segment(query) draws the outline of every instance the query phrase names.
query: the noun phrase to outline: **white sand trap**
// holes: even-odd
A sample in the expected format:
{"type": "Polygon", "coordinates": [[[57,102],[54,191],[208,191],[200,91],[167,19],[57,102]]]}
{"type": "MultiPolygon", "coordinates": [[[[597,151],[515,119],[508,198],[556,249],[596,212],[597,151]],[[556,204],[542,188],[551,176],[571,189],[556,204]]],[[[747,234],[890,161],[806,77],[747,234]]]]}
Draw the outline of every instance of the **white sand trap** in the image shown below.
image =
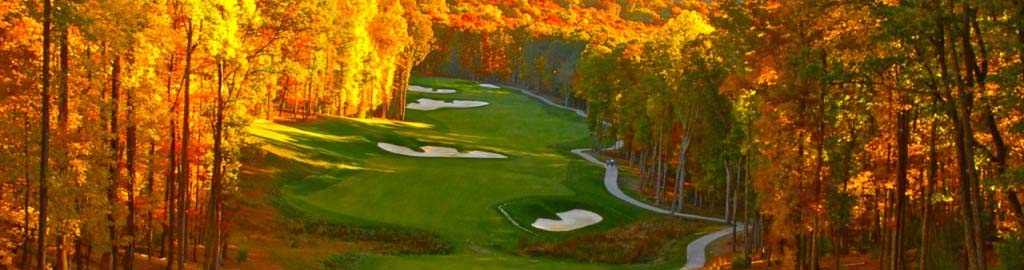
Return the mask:
{"type": "Polygon", "coordinates": [[[549,231],[561,232],[574,230],[598,223],[603,220],[601,216],[593,212],[579,209],[575,209],[555,214],[560,217],[560,220],[555,220],[543,218],[538,218],[532,225],[533,227],[544,230],[549,231]]]}
{"type": "Polygon", "coordinates": [[[496,89],[502,88],[493,84],[489,84],[485,83],[483,84],[479,84],[480,87],[496,89]]]}
{"type": "Polygon", "coordinates": [[[424,98],[420,98],[416,102],[407,104],[407,109],[421,110],[426,111],[433,110],[441,108],[469,108],[485,106],[489,104],[489,103],[481,101],[473,101],[455,100],[451,102],[447,102],[443,101],[424,98]]]}
{"type": "Polygon", "coordinates": [[[415,85],[409,85],[407,89],[410,91],[426,93],[448,94],[451,94],[456,92],[456,90],[450,89],[436,89],[415,85]]]}
{"type": "Polygon", "coordinates": [[[502,158],[500,159],[507,158],[507,156],[491,152],[481,151],[469,151],[465,153],[459,152],[456,148],[433,146],[427,146],[419,147],[423,150],[422,152],[416,151],[408,147],[391,144],[390,143],[378,142],[378,147],[386,151],[397,154],[418,157],[439,157],[462,158],[502,158]]]}

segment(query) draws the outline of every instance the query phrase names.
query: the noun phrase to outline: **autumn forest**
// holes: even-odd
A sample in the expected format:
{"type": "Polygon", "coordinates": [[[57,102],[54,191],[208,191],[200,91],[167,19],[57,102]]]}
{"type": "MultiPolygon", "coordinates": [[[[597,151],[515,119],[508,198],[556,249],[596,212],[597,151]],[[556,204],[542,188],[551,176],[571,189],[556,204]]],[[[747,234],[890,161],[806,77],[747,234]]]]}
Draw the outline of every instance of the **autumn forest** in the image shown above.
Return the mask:
{"type": "Polygon", "coordinates": [[[1024,1],[938,0],[755,1],[587,0],[0,0],[0,269],[744,269],[915,269],[1024,270],[1024,1]]]}

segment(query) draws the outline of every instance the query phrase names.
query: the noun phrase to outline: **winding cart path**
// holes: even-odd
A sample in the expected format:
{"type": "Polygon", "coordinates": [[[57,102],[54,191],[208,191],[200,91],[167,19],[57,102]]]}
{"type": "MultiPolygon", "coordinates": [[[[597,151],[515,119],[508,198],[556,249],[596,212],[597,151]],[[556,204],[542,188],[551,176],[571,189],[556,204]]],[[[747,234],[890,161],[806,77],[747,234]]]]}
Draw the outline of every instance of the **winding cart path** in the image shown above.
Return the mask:
{"type": "MultiPolygon", "coordinates": [[[[660,214],[671,215],[684,218],[719,223],[728,223],[723,219],[675,212],[641,202],[629,196],[622,191],[618,184],[618,172],[617,168],[607,167],[604,178],[604,184],[607,191],[617,198],[625,202],[640,208],[660,214]]],[[[708,244],[718,239],[729,235],[733,233],[733,228],[729,227],[706,235],[691,242],[687,247],[687,260],[682,270],[701,269],[707,261],[705,251],[708,244]]],[[[570,110],[583,117],[587,116],[586,112],[578,109],[572,108],[557,104],[541,96],[524,89],[509,87],[504,88],[521,91],[524,94],[535,98],[546,104],[560,108],[570,110]]],[[[570,150],[571,152],[580,156],[590,162],[601,166],[605,166],[605,164],[589,153],[592,149],[584,148],[570,150]]],[[[603,149],[605,151],[611,151],[620,149],[623,145],[623,141],[617,141],[613,146],[603,149]]],[[[743,224],[736,224],[736,232],[743,231],[744,227],[743,224]]]]}

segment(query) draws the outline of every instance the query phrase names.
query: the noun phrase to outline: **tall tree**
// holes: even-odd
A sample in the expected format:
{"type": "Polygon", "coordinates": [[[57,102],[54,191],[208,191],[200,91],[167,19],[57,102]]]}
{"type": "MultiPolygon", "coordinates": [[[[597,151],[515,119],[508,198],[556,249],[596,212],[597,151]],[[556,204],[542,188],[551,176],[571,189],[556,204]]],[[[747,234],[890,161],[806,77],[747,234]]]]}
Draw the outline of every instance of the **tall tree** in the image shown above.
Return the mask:
{"type": "Polygon", "coordinates": [[[177,185],[178,190],[178,230],[179,234],[177,239],[178,247],[177,261],[178,269],[182,270],[185,269],[184,264],[188,238],[188,221],[186,213],[189,204],[188,199],[190,163],[189,159],[190,121],[190,95],[191,89],[190,85],[192,68],[192,57],[197,46],[194,42],[194,34],[195,26],[190,17],[185,24],[186,40],[185,55],[185,62],[183,78],[183,100],[182,123],[180,165],[178,172],[179,182],[177,185]]]}
{"type": "Polygon", "coordinates": [[[110,84],[110,102],[111,106],[109,122],[109,146],[110,156],[108,161],[109,175],[109,184],[107,190],[107,198],[110,204],[107,216],[109,223],[108,228],[109,234],[111,262],[109,269],[117,269],[120,261],[119,248],[120,244],[119,237],[118,221],[114,212],[117,205],[117,194],[119,190],[119,173],[120,150],[118,118],[120,89],[121,59],[119,56],[115,56],[111,63],[110,84]]]}
{"type": "Polygon", "coordinates": [[[43,0],[43,30],[42,71],[41,86],[42,84],[41,107],[41,117],[42,121],[41,130],[40,157],[39,200],[37,248],[37,269],[41,270],[46,269],[46,257],[47,215],[48,191],[49,134],[50,124],[49,120],[50,116],[50,95],[49,91],[50,83],[50,60],[51,56],[50,47],[51,43],[52,5],[51,0],[43,0]]]}

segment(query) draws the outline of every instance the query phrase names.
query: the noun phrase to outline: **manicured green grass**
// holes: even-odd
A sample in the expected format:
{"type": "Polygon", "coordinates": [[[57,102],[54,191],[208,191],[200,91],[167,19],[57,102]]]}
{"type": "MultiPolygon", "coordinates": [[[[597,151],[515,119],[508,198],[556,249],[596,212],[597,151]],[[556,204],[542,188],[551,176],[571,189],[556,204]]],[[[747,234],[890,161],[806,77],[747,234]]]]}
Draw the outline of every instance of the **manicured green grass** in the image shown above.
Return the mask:
{"type": "Polygon", "coordinates": [[[598,232],[651,217],[648,213],[617,200],[605,191],[602,183],[603,169],[570,153],[569,149],[589,146],[588,133],[584,120],[571,112],[542,104],[524,95],[507,90],[481,88],[474,82],[439,78],[413,77],[411,84],[459,90],[456,94],[436,94],[409,92],[410,103],[421,97],[443,100],[482,100],[491,104],[478,108],[425,111],[408,110],[406,122],[331,118],[301,123],[279,124],[257,121],[249,131],[264,143],[263,150],[282,159],[282,171],[274,176],[281,184],[277,200],[281,204],[330,221],[356,226],[395,228],[437,234],[453,247],[452,255],[346,255],[335,261],[362,269],[579,269],[638,268],[634,266],[590,265],[566,260],[524,257],[512,253],[521,239],[532,241],[556,241],[577,234],[598,232]],[[378,149],[377,141],[413,147],[431,145],[456,147],[461,150],[483,150],[507,155],[508,159],[421,158],[397,155],[378,149]],[[555,218],[554,213],[576,208],[589,210],[604,216],[604,221],[574,232],[555,233],[538,230],[528,225],[539,217],[555,218]],[[530,233],[516,227],[497,209],[500,205],[530,233]]]}

